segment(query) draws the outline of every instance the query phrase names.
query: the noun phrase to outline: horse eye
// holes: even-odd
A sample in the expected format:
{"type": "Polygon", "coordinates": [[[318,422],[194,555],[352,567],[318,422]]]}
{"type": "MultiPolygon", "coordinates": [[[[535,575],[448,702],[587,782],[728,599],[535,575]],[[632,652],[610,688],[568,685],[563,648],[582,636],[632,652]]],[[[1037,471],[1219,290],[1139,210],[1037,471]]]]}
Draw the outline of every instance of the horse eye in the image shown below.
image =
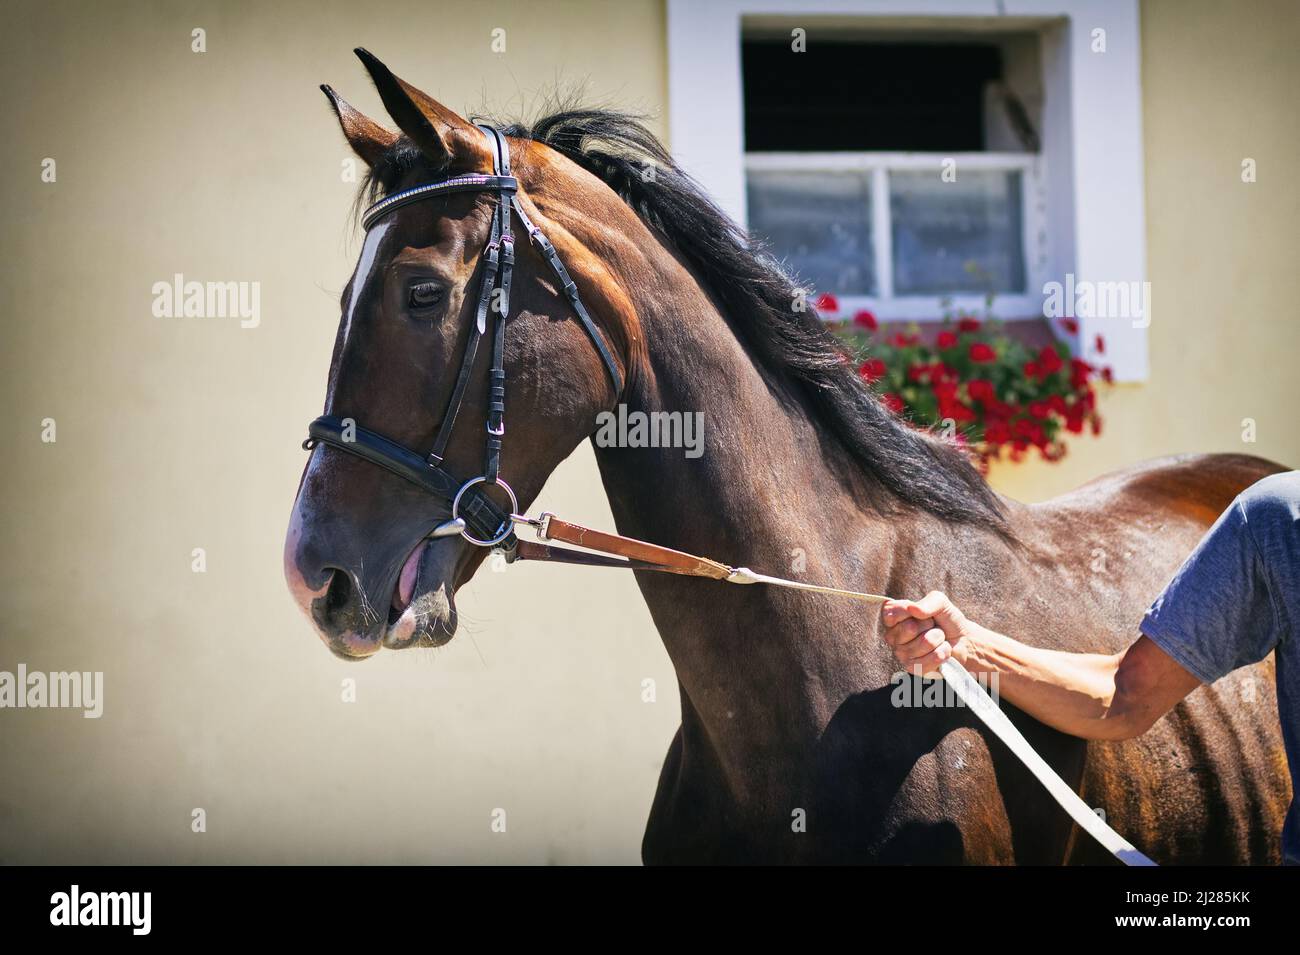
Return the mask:
{"type": "Polygon", "coordinates": [[[409,306],[414,309],[427,309],[436,305],[442,300],[444,289],[436,282],[422,282],[411,287],[409,295],[409,306]]]}

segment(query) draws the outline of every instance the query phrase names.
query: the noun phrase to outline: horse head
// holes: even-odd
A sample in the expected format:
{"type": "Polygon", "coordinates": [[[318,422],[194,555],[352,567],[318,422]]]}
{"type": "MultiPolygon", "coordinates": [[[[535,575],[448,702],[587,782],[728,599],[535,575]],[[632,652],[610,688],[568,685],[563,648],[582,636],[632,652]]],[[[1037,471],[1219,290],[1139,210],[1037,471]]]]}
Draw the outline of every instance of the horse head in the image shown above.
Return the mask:
{"type": "Polygon", "coordinates": [[[598,413],[614,404],[623,375],[619,336],[602,332],[629,308],[596,259],[552,218],[552,210],[579,216],[584,187],[605,187],[549,147],[482,129],[398,78],[368,52],[357,50],[400,134],[388,131],[323,86],[351,149],[367,164],[370,199],[389,198],[366,215],[367,233],[353,275],[344,291],[322,416],[312,430],[311,451],[292,511],[284,552],[285,575],[294,598],[332,652],[349,659],[365,658],[384,647],[438,646],[450,640],[456,628],[455,591],[471,577],[488,552],[480,543],[509,535],[509,514],[530,504],[553,469],[594,429],[598,413]],[[596,317],[579,305],[567,272],[553,263],[562,255],[574,270],[596,317]],[[539,240],[541,252],[507,238],[515,221],[539,240]],[[512,434],[526,435],[501,451],[507,416],[512,434]],[[443,494],[429,494],[429,476],[446,484],[443,494]],[[502,413],[506,380],[509,384],[509,415],[502,413]],[[550,257],[545,233],[560,251],[550,257]]]}

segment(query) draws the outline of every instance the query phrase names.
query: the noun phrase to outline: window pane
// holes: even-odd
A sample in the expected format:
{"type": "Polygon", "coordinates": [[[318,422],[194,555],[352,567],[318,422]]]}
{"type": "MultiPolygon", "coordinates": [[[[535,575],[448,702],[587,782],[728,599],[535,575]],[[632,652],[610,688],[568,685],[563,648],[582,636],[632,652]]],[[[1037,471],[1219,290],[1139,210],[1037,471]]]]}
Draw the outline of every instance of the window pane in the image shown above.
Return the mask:
{"type": "Polygon", "coordinates": [[[815,291],[842,294],[873,294],[876,288],[870,227],[871,217],[869,176],[861,173],[755,171],[748,175],[749,226],[752,233],[769,242],[772,250],[802,282],[811,284],[815,291]]]}
{"type": "Polygon", "coordinates": [[[956,181],[942,182],[937,171],[893,171],[889,173],[893,247],[895,294],[944,294],[956,292],[1025,292],[1025,281],[1022,236],[1021,177],[1018,171],[959,170],[956,181]],[[973,275],[967,265],[976,266],[973,275]]]}

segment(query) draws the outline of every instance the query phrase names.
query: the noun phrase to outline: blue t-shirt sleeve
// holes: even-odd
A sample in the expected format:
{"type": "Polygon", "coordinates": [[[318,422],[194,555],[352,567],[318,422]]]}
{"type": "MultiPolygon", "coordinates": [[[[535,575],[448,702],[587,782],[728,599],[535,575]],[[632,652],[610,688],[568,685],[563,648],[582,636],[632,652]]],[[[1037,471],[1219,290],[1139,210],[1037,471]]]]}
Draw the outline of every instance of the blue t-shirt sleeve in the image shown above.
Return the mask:
{"type": "Polygon", "coordinates": [[[1182,666],[1205,683],[1211,683],[1235,669],[1264,659],[1277,645],[1284,631],[1270,585],[1271,574],[1258,549],[1251,524],[1252,498],[1245,492],[1224,512],[1144,616],[1139,629],[1182,666]]]}

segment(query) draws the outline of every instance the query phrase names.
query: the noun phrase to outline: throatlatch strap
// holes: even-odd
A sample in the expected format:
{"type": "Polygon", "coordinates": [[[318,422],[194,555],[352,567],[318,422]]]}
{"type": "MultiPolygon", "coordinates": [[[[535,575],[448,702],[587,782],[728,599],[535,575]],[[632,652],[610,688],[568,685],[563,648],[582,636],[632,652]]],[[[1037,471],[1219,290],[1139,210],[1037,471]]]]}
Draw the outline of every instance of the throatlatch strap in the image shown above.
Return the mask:
{"type": "Polygon", "coordinates": [[[619,370],[601,332],[582,303],[576,286],[553,245],[527,215],[515,194],[511,199],[511,203],[529,235],[531,241],[538,247],[551,270],[557,277],[568,300],[605,365],[612,381],[616,396],[622,394],[622,382],[619,370]]]}

